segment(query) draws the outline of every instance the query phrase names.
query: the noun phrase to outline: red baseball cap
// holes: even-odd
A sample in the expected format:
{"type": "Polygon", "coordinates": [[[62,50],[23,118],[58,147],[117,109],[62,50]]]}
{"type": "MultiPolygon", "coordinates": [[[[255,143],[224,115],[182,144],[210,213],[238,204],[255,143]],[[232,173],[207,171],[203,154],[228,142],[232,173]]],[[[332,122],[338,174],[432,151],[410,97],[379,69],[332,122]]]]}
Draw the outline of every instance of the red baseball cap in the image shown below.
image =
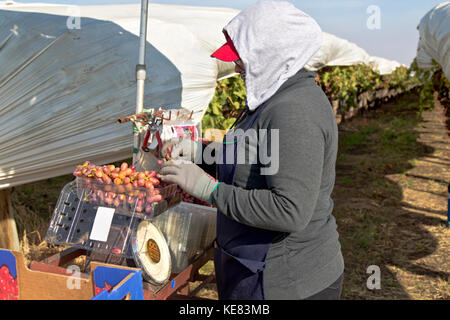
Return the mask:
{"type": "Polygon", "coordinates": [[[225,31],[225,36],[227,40],[227,42],[210,56],[226,62],[230,62],[235,61],[240,59],[239,55],[237,52],[231,39],[225,31]]]}

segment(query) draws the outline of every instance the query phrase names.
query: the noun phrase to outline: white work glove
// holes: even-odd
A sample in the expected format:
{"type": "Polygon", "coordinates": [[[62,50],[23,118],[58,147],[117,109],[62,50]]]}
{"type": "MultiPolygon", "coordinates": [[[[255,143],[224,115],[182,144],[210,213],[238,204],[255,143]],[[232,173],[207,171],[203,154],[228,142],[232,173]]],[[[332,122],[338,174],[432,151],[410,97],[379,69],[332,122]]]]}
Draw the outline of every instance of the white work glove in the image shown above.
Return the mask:
{"type": "Polygon", "coordinates": [[[161,166],[160,173],[162,176],[162,181],[170,182],[176,184],[186,192],[196,198],[206,202],[211,203],[211,195],[220,183],[216,181],[197,165],[191,162],[181,161],[168,161],[161,166]]]}

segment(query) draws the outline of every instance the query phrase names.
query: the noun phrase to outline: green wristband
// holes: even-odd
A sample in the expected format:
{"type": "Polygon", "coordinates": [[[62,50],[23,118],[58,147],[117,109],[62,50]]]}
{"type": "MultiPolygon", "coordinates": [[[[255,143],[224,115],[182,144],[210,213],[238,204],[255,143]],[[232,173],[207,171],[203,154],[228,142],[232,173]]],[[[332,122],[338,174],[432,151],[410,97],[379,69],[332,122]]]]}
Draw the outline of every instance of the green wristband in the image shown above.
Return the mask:
{"type": "Polygon", "coordinates": [[[218,184],[217,182],[217,184],[211,193],[210,198],[209,204],[210,203],[212,206],[213,204],[213,196],[212,198],[213,193],[218,187],[221,183],[220,181],[218,184]]]}

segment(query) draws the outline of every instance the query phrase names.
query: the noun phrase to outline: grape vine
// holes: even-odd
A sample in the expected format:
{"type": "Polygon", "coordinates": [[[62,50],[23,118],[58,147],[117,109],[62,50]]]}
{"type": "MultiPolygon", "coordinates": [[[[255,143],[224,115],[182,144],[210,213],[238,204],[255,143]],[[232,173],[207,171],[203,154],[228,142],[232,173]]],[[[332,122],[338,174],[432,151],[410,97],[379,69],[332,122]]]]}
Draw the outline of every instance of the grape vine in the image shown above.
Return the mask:
{"type": "Polygon", "coordinates": [[[213,128],[226,130],[233,124],[241,110],[245,107],[246,95],[246,90],[245,85],[240,76],[234,76],[218,82],[215,94],[202,120],[202,129],[213,128]]]}
{"type": "MultiPolygon", "coordinates": [[[[384,89],[399,89],[403,91],[413,87],[421,87],[420,94],[420,103],[423,109],[430,107],[433,102],[433,91],[440,92],[439,96],[448,100],[448,81],[443,74],[441,67],[434,62],[432,70],[424,71],[417,68],[417,64],[414,61],[410,68],[403,66],[398,67],[390,75],[381,75],[369,66],[362,64],[347,66],[340,66],[326,67],[318,71],[316,80],[330,100],[339,100],[341,107],[344,111],[357,106],[359,96],[363,93],[372,93],[384,89]]],[[[239,76],[234,76],[218,82],[215,95],[210,104],[202,120],[202,126],[203,130],[210,128],[226,130],[232,125],[239,113],[245,106],[246,91],[244,83],[239,76]]]]}
{"type": "Polygon", "coordinates": [[[411,69],[415,72],[415,76],[424,84],[420,91],[420,98],[419,102],[421,107],[424,109],[428,108],[432,109],[434,106],[434,93],[437,92],[437,98],[447,109],[449,106],[449,90],[450,86],[448,80],[443,72],[442,68],[436,61],[432,60],[432,67],[428,70],[421,69],[418,67],[416,58],[411,65],[411,69]]]}

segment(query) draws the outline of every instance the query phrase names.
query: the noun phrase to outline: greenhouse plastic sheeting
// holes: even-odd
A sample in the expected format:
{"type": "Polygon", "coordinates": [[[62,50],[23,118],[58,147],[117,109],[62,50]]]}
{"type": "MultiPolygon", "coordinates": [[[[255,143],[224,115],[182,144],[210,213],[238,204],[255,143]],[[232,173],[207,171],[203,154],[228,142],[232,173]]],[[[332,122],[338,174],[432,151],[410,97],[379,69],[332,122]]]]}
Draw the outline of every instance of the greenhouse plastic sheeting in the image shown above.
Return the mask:
{"type": "MultiPolygon", "coordinates": [[[[135,69],[138,59],[140,4],[89,6],[73,6],[37,3],[23,4],[7,1],[0,2],[0,189],[70,173],[76,165],[88,160],[99,165],[132,157],[133,136],[131,123],[115,124],[119,117],[136,113],[136,90],[135,69]]],[[[150,4],[149,11],[146,66],[147,70],[144,108],[183,108],[194,111],[194,122],[199,123],[214,94],[217,80],[234,74],[234,65],[210,58],[210,54],[225,42],[222,29],[239,11],[234,9],[150,4]]],[[[313,71],[328,65],[350,65],[360,63],[370,64],[370,58],[364,50],[345,40],[325,33],[323,46],[309,66],[313,71]]],[[[379,63],[374,61],[374,67],[380,69],[379,63]]]]}
{"type": "MultiPolygon", "coordinates": [[[[134,114],[136,110],[136,90],[135,69],[138,59],[140,16],[140,4],[97,6],[75,6],[44,4],[20,4],[9,1],[0,4],[0,188],[23,184],[72,172],[77,164],[90,160],[98,165],[132,157],[133,135],[131,123],[123,124],[114,123],[119,117],[134,114]]],[[[211,53],[224,43],[222,28],[239,11],[231,9],[176,6],[149,4],[147,55],[147,79],[145,89],[145,108],[184,108],[194,111],[194,122],[199,122],[214,94],[217,79],[234,73],[233,63],[223,63],[210,57],[211,53]]]]}
{"type": "Polygon", "coordinates": [[[447,1],[436,6],[425,15],[421,20],[418,26],[419,34],[420,37],[417,52],[417,62],[419,67],[425,69],[431,68],[433,58],[442,68],[444,73],[449,80],[450,78],[450,2],[447,1]]]}
{"type": "Polygon", "coordinates": [[[355,44],[349,41],[325,32],[323,32],[323,43],[320,49],[312,59],[307,64],[305,68],[312,71],[316,71],[326,66],[348,66],[358,64],[365,64],[371,66],[373,70],[382,74],[389,74],[402,64],[391,60],[378,57],[370,56],[366,51],[355,44]]]}

